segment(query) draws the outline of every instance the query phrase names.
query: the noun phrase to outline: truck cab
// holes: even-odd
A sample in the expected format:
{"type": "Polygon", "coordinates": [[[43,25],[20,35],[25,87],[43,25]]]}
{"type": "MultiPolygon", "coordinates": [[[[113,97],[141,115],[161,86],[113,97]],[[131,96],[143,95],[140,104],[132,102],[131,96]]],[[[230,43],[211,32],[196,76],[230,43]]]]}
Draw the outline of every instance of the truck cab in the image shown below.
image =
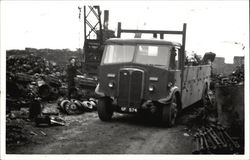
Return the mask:
{"type": "MultiPolygon", "coordinates": [[[[203,71],[203,67],[199,66],[194,67],[184,66],[184,45],[179,43],[172,42],[161,39],[143,39],[139,38],[129,39],[113,38],[106,41],[105,47],[99,71],[99,83],[96,89],[96,93],[100,96],[97,107],[99,118],[104,121],[110,120],[114,111],[124,113],[140,113],[146,111],[148,111],[161,117],[163,124],[170,127],[174,125],[178,112],[184,107],[197,101],[202,97],[192,93],[197,91],[191,90],[187,91],[188,83],[194,84],[194,82],[189,81],[189,77],[193,77],[198,78],[196,74],[207,75],[210,70],[203,71]],[[192,98],[189,93],[198,97],[192,98]],[[188,74],[191,70],[192,75],[188,74]],[[188,101],[191,97],[192,101],[188,101]]],[[[202,76],[199,82],[195,83],[197,87],[193,85],[192,87],[202,89],[205,81],[202,76]]]]}

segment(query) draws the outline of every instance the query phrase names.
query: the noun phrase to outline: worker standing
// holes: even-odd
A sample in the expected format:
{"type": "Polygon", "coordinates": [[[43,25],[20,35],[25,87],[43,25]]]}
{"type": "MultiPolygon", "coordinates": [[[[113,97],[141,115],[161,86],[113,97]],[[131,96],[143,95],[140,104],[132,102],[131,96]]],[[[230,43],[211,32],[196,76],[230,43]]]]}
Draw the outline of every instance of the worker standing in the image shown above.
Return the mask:
{"type": "Polygon", "coordinates": [[[68,88],[68,98],[71,98],[72,95],[75,87],[75,83],[74,78],[76,77],[77,71],[76,61],[75,58],[71,57],[69,60],[70,63],[69,64],[67,67],[67,72],[68,88]]]}

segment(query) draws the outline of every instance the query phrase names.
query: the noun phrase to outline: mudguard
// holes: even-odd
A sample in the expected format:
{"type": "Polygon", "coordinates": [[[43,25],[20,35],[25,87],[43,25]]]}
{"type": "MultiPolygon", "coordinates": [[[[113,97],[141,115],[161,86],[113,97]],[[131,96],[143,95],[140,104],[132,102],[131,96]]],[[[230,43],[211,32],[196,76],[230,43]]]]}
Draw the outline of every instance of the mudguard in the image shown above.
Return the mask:
{"type": "Polygon", "coordinates": [[[100,86],[99,83],[98,83],[95,89],[95,93],[100,96],[103,97],[106,95],[102,92],[100,92],[99,87],[100,86]]]}
{"type": "Polygon", "coordinates": [[[169,103],[172,97],[176,92],[180,92],[180,89],[176,86],[174,86],[170,88],[170,92],[167,97],[163,98],[158,100],[159,103],[165,104],[169,103]]]}

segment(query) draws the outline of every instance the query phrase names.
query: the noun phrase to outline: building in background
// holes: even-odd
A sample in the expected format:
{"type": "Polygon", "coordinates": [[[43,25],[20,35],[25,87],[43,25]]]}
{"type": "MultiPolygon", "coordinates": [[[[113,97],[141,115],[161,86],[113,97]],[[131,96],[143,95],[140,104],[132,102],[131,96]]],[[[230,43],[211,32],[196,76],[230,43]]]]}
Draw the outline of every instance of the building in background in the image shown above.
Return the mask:
{"type": "Polygon", "coordinates": [[[225,63],[225,58],[223,57],[216,57],[213,63],[213,73],[215,74],[219,74],[228,75],[234,71],[236,67],[241,65],[243,64],[244,66],[244,56],[234,56],[234,60],[233,64],[225,63]]]}

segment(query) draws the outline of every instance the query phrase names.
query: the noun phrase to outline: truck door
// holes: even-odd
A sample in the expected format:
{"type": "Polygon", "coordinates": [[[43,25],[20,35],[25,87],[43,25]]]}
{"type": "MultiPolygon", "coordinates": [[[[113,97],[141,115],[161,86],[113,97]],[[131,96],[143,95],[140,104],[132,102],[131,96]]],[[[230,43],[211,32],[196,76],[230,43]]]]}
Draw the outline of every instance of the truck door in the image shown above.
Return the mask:
{"type": "Polygon", "coordinates": [[[172,71],[173,69],[174,75],[174,86],[178,86],[176,87],[181,88],[181,70],[179,61],[180,57],[179,59],[180,55],[179,57],[180,52],[180,48],[174,47],[173,47],[171,52],[170,67],[172,71]]]}

